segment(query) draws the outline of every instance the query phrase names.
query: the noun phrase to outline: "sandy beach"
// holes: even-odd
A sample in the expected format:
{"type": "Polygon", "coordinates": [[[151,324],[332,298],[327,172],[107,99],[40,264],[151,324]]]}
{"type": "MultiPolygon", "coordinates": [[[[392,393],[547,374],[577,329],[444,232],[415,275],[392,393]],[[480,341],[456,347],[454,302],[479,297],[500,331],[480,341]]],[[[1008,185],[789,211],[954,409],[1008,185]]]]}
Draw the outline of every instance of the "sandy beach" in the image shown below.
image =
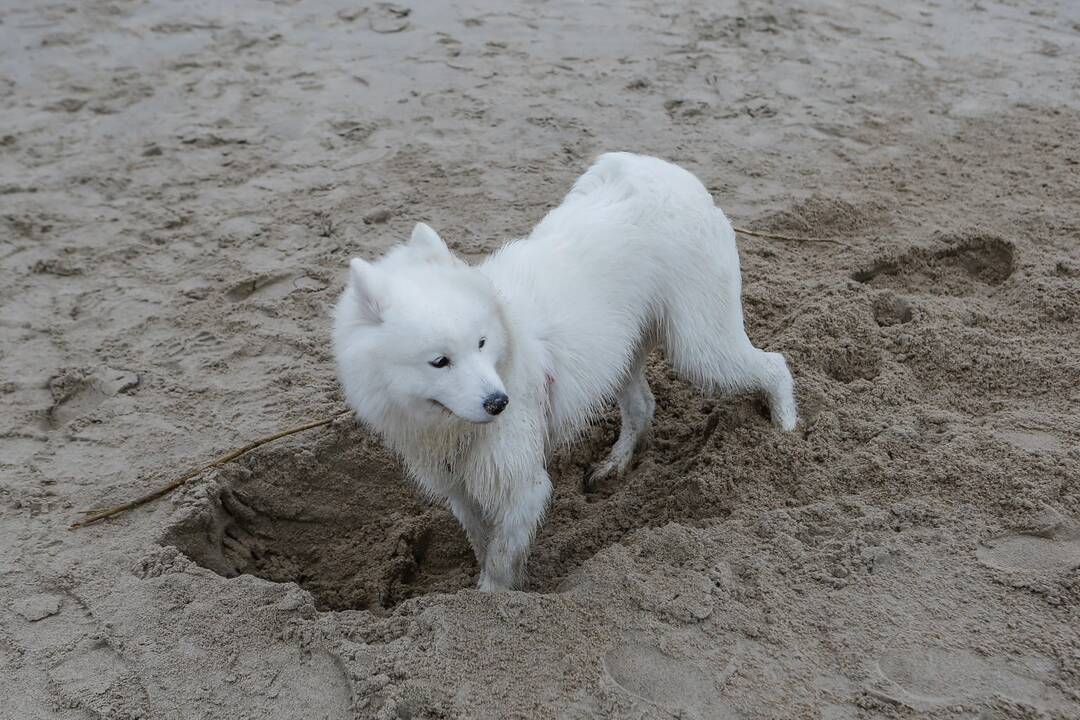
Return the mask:
{"type": "Polygon", "coordinates": [[[0,717],[13,720],[347,718],[1019,719],[1080,717],[1080,3],[1062,1],[861,2],[473,2],[0,0],[0,717]],[[658,404],[653,442],[626,477],[585,492],[581,477],[618,434],[615,406],[584,439],[553,458],[554,501],[534,546],[527,591],[480,594],[470,546],[448,510],[424,503],[388,452],[349,417],[263,447],[143,507],[75,531],[81,511],[124,503],[250,440],[343,411],[330,344],[330,315],[353,255],[372,260],[424,220],[470,261],[529,231],[601,151],[657,154],[698,174],[736,226],[804,239],[740,236],[747,332],[758,347],[785,353],[795,378],[802,424],[790,435],[774,430],[760,397],[702,397],[655,355],[648,373],[658,404]]]}

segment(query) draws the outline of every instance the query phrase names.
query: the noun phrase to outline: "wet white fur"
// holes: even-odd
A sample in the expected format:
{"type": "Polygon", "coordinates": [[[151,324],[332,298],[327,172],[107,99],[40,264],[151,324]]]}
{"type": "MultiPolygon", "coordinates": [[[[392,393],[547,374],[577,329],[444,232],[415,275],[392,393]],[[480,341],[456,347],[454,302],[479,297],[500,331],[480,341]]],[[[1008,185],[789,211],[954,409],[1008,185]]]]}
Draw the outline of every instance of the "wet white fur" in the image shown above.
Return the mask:
{"type": "Polygon", "coordinates": [[[603,154],[527,238],[509,243],[475,267],[456,259],[432,228],[417,224],[410,241],[373,263],[352,260],[349,283],[335,310],[334,347],[347,404],[401,456],[420,487],[435,498],[446,501],[465,529],[481,567],[481,590],[512,588],[521,582],[528,549],[549,500],[552,488],[545,467],[549,451],[556,443],[572,440],[613,398],[620,403],[621,435],[596,474],[622,473],[628,468],[635,446],[649,432],[655,404],[644,375],[645,357],[660,346],[679,374],[709,392],[764,391],[776,426],[789,431],[797,423],[792,379],[783,356],[754,348],[743,330],[739,262],[733,230],[703,185],[689,172],[659,159],[625,153],[603,154]],[[510,405],[496,418],[484,412],[483,399],[496,390],[508,393],[510,405]],[[442,355],[452,359],[449,367],[435,368],[428,363],[442,355]]]}

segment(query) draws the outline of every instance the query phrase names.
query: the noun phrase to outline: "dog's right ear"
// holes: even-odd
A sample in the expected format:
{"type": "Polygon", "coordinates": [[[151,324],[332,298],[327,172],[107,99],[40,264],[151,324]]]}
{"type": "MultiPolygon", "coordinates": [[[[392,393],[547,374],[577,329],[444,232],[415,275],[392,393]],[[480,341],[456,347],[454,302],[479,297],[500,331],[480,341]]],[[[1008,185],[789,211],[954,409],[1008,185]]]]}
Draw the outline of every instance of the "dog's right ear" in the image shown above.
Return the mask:
{"type": "Polygon", "coordinates": [[[353,258],[350,262],[350,278],[354,294],[360,310],[360,317],[369,324],[377,324],[381,322],[381,309],[378,298],[379,294],[379,283],[374,269],[370,263],[358,258],[353,258]]]}
{"type": "Polygon", "coordinates": [[[460,262],[435,230],[425,223],[420,222],[415,225],[407,245],[408,248],[416,253],[418,257],[428,262],[445,263],[455,263],[460,262]]]}
{"type": "Polygon", "coordinates": [[[449,250],[445,243],[435,230],[425,223],[419,222],[415,224],[410,238],[409,245],[414,248],[423,250],[433,253],[449,253],[449,250]]]}

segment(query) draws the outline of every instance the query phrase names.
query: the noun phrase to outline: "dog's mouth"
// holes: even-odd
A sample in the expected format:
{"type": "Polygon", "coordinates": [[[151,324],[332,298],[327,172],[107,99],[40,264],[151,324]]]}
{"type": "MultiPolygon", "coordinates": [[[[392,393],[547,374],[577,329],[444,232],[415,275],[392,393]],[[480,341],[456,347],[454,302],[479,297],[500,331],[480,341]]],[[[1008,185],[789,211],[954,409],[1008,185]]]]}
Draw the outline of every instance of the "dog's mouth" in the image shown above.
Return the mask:
{"type": "Polygon", "coordinates": [[[495,419],[492,415],[482,420],[475,420],[463,417],[453,411],[444,404],[438,400],[433,398],[429,398],[428,401],[434,406],[441,410],[445,415],[473,424],[487,424],[495,419]]]}
{"type": "Polygon", "coordinates": [[[449,408],[438,400],[433,398],[429,398],[429,402],[433,405],[440,409],[446,414],[451,415],[455,415],[449,408]]]}

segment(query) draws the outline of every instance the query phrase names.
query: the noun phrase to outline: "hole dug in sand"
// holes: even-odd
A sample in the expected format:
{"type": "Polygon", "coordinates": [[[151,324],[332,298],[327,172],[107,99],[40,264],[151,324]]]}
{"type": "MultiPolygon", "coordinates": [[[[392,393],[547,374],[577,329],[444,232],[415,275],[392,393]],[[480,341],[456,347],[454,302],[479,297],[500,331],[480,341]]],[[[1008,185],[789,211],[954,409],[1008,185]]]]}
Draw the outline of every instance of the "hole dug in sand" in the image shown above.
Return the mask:
{"type": "MultiPolygon", "coordinates": [[[[415,596],[474,588],[480,572],[464,534],[449,510],[427,503],[383,445],[348,421],[342,421],[293,441],[267,446],[223,468],[206,483],[188,492],[193,503],[163,535],[160,544],[174,546],[197,563],[227,578],[250,574],[275,582],[295,582],[311,593],[320,610],[366,609],[379,613],[415,596]]],[[[548,466],[556,492],[532,548],[526,588],[530,592],[557,592],[573,586],[576,571],[590,558],[638,528],[728,516],[731,511],[731,473],[712,463],[715,446],[730,445],[729,432],[750,448],[760,448],[759,436],[774,433],[751,398],[717,403],[672,380],[667,369],[654,363],[649,374],[660,404],[651,447],[638,453],[634,468],[625,478],[613,479],[593,493],[584,493],[580,484],[586,468],[608,453],[617,433],[617,413],[614,408],[572,448],[557,453],[548,466]]]]}
{"type": "Polygon", "coordinates": [[[247,573],[276,582],[296,582],[312,594],[320,610],[386,609],[416,595],[434,592],[452,592],[475,585],[476,566],[471,550],[450,512],[425,504],[396,461],[375,440],[346,423],[320,432],[306,444],[291,443],[265,449],[225,468],[211,480],[198,502],[182,519],[167,530],[160,543],[175,546],[199,564],[227,578],[247,573]]]}

